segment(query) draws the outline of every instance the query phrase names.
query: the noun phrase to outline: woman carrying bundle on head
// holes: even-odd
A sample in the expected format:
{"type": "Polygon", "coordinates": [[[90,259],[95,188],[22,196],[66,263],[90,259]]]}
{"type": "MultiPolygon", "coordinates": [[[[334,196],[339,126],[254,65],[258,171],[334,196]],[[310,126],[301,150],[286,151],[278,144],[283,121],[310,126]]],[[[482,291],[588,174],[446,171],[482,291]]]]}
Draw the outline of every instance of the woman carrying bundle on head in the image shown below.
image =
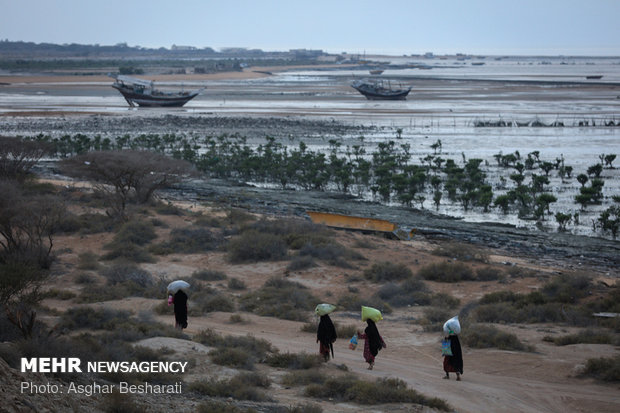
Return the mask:
{"type": "Polygon", "coordinates": [[[317,340],[320,344],[319,348],[319,352],[326,362],[329,360],[331,351],[331,357],[334,358],[333,345],[337,338],[335,327],[329,315],[332,312],[336,309],[336,306],[331,304],[323,303],[316,306],[315,311],[316,315],[320,316],[320,320],[317,331],[317,340]]]}
{"type": "Polygon", "coordinates": [[[463,373],[463,364],[462,351],[458,335],[462,331],[458,319],[458,315],[448,320],[444,325],[444,333],[447,334],[444,339],[445,350],[441,349],[444,356],[443,367],[446,374],[443,378],[448,380],[450,372],[456,373],[456,380],[460,382],[461,378],[460,377],[463,373]]]}
{"type": "Polygon", "coordinates": [[[363,334],[358,330],[357,334],[359,339],[360,338],[365,340],[364,347],[364,352],[363,354],[366,361],[369,365],[368,369],[372,370],[374,366],[374,362],[379,350],[382,348],[386,348],[386,344],[380,335],[376,326],[375,322],[383,319],[380,311],[371,307],[362,306],[362,321],[367,321],[367,326],[365,329],[363,334]]]}
{"type": "Polygon", "coordinates": [[[317,340],[320,344],[319,351],[325,362],[329,361],[330,357],[330,350],[331,352],[331,357],[334,358],[333,345],[337,338],[336,330],[334,325],[331,319],[328,314],[320,315],[320,321],[318,326],[317,335],[317,340]]]}

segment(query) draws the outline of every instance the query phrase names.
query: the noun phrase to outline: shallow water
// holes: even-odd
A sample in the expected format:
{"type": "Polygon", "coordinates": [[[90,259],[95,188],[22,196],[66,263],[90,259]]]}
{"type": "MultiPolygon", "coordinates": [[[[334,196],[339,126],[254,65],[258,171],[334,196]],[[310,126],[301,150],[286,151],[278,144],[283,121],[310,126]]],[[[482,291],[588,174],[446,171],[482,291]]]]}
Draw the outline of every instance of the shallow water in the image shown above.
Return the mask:
{"type": "MultiPolygon", "coordinates": [[[[433,68],[424,70],[416,68],[386,69],[381,78],[410,85],[413,89],[407,101],[368,101],[348,85],[354,78],[370,77],[367,70],[310,70],[286,72],[265,78],[207,82],[182,82],[185,88],[208,87],[203,93],[182,108],[160,109],[129,108],[124,100],[109,84],[92,82],[67,84],[49,83],[0,86],[0,114],[4,113],[0,127],[1,133],[28,135],[49,131],[24,128],[22,117],[12,117],[10,113],[36,111],[95,112],[119,116],[119,122],[125,117],[147,118],[171,114],[189,118],[196,116],[251,116],[330,120],[374,127],[373,133],[365,133],[363,143],[371,153],[378,142],[397,138],[397,129],[402,133],[397,143],[411,145],[413,163],[433,152],[430,145],[441,139],[443,159],[481,158],[489,164],[485,168],[497,194],[501,193],[499,174],[508,179],[509,172],[497,167],[493,154],[518,152],[524,157],[532,151],[540,151],[541,160],[553,161],[562,155],[567,165],[574,166],[573,177],[599,162],[600,154],[620,154],[620,126],[600,126],[605,122],[620,123],[620,58],[528,58],[476,59],[463,61],[401,57],[394,59],[396,64],[425,64],[433,68]],[[495,121],[501,120],[527,122],[538,120],[547,124],[556,121],[563,122],[564,127],[474,127],[476,120],[495,121]],[[601,80],[585,79],[592,75],[601,75],[601,80]],[[10,125],[21,122],[19,132],[10,125]],[[585,121],[596,126],[578,127],[585,121]],[[484,62],[473,67],[470,62],[484,62]]],[[[602,210],[612,204],[611,195],[620,195],[620,169],[605,169],[602,176],[605,180],[603,205],[589,207],[581,213],[580,225],[568,225],[571,231],[578,234],[601,235],[592,231],[592,222],[602,210]]],[[[532,227],[534,222],[518,220],[515,215],[505,216],[495,211],[483,214],[478,211],[464,212],[460,206],[447,203],[440,207],[439,212],[475,221],[492,221],[532,227]]],[[[580,186],[574,178],[565,184],[552,172],[550,187],[558,198],[551,211],[578,212],[579,206],[572,201],[580,186]]],[[[304,138],[310,149],[326,150],[330,136],[304,138]]],[[[361,143],[358,135],[342,137],[344,147],[361,143]]],[[[557,226],[551,216],[543,225],[554,231],[557,226]]],[[[430,193],[423,207],[433,210],[430,193]]],[[[285,142],[291,146],[299,145],[297,136],[285,142]]],[[[71,133],[69,121],[66,128],[53,133],[71,133]]],[[[613,164],[620,165],[620,158],[613,164]]]]}

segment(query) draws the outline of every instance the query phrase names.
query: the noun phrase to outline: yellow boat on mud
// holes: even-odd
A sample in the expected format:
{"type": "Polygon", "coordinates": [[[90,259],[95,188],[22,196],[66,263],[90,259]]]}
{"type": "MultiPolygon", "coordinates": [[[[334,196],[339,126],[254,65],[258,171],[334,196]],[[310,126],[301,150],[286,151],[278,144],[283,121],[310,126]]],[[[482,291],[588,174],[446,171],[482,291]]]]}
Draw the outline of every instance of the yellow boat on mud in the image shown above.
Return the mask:
{"type": "Polygon", "coordinates": [[[382,233],[387,234],[391,234],[402,240],[409,240],[416,231],[413,229],[407,230],[392,222],[381,219],[362,217],[331,213],[314,211],[305,211],[314,224],[320,224],[335,228],[356,230],[382,233]]]}

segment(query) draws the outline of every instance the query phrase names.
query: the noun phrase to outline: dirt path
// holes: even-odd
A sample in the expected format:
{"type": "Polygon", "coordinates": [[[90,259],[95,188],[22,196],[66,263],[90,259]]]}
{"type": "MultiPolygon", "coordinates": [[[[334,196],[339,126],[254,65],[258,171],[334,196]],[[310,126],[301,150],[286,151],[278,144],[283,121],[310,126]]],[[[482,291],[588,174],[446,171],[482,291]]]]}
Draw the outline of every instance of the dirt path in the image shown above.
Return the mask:
{"type": "MultiPolygon", "coordinates": [[[[620,408],[620,393],[616,387],[597,384],[592,381],[571,377],[584,356],[597,357],[614,355],[612,346],[600,346],[584,345],[558,347],[537,343],[538,353],[523,353],[494,350],[473,350],[464,348],[465,371],[461,382],[442,380],[443,372],[437,350],[439,337],[432,334],[412,331],[417,327],[405,327],[400,323],[384,320],[379,327],[389,346],[378,355],[374,371],[367,370],[360,347],[355,352],[348,349],[348,338],[340,338],[335,345],[335,359],[329,363],[345,364],[351,372],[365,379],[374,379],[384,377],[395,377],[404,380],[412,388],[427,396],[443,398],[461,413],[496,412],[617,412],[620,408]]],[[[223,335],[250,335],[268,340],[282,352],[317,352],[313,334],[300,332],[301,323],[256,316],[249,314],[242,314],[249,323],[230,325],[228,313],[213,313],[207,317],[191,318],[187,333],[193,335],[206,328],[210,328],[223,335]]],[[[527,328],[520,335],[526,338],[535,339],[537,328],[527,328]]],[[[329,411],[350,411],[350,407],[333,405],[329,411]]],[[[345,324],[361,324],[357,320],[345,319],[334,319],[345,324]]],[[[158,321],[170,324],[170,317],[159,317],[158,321]]],[[[278,389],[272,396],[279,398],[278,389]]]]}

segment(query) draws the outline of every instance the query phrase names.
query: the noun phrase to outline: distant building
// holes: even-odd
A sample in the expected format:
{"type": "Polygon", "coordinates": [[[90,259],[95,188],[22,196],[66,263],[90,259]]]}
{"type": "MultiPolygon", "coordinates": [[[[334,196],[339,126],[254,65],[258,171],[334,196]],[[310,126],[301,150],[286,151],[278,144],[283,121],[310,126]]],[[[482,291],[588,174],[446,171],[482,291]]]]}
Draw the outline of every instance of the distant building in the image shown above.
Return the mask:
{"type": "Polygon", "coordinates": [[[297,59],[313,59],[323,55],[325,53],[321,50],[299,49],[290,49],[289,52],[291,54],[297,59]]]}

